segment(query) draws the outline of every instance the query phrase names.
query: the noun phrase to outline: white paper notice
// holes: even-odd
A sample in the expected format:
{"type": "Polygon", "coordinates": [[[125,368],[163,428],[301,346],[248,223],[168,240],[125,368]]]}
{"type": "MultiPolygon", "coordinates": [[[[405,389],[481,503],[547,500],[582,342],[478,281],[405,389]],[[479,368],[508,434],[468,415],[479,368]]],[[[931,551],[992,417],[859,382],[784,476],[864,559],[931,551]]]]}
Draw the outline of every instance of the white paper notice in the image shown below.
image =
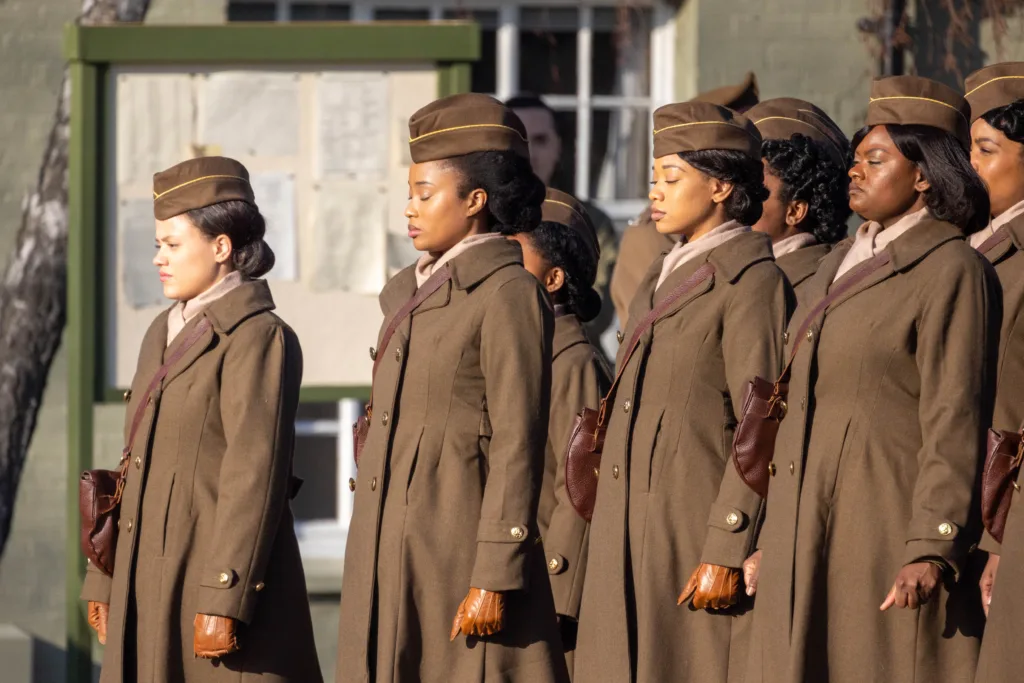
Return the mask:
{"type": "Polygon", "coordinates": [[[189,157],[188,149],[194,138],[193,93],[191,76],[178,74],[135,74],[119,74],[116,80],[116,116],[117,180],[119,184],[150,184],[153,174],[169,167],[189,157]]]}
{"type": "Polygon", "coordinates": [[[348,180],[378,181],[384,178],[388,159],[389,89],[386,75],[381,73],[324,73],[319,80],[317,101],[319,173],[320,179],[339,174],[348,180]]]}
{"type": "Polygon", "coordinates": [[[205,145],[218,145],[225,156],[291,157],[299,153],[299,78],[297,74],[241,71],[212,73],[205,80],[205,86],[200,99],[200,122],[199,141],[205,145]]]}
{"type": "Polygon", "coordinates": [[[355,183],[320,187],[318,194],[314,246],[315,268],[311,284],[313,291],[342,290],[373,296],[381,291],[386,281],[385,244],[387,196],[381,189],[366,187],[355,183]]]}
{"type": "Polygon", "coordinates": [[[281,172],[252,173],[250,180],[257,204],[266,221],[266,232],[265,239],[275,254],[275,267],[265,276],[270,280],[295,281],[298,277],[295,184],[294,174],[281,172]]]}
{"type": "Polygon", "coordinates": [[[118,206],[118,219],[121,247],[119,258],[121,268],[122,284],[126,300],[131,307],[137,309],[167,304],[156,266],[152,263],[155,253],[155,221],[153,213],[153,203],[151,199],[135,200],[122,200],[118,206]]]}

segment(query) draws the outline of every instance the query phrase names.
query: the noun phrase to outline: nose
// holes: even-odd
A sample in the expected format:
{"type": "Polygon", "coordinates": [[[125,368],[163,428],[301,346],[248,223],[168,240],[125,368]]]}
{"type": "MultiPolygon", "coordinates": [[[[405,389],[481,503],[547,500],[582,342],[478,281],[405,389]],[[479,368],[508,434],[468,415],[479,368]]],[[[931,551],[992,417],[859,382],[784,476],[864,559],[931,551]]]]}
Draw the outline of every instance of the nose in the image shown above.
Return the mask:
{"type": "Polygon", "coordinates": [[[657,189],[657,185],[652,185],[648,195],[649,200],[653,202],[658,200],[663,199],[663,194],[657,189]]]}
{"type": "Polygon", "coordinates": [[[979,165],[977,158],[977,156],[972,149],[970,156],[970,162],[972,167],[976,172],[980,172],[979,165]]]}
{"type": "Polygon", "coordinates": [[[412,200],[408,202],[403,215],[407,218],[414,218],[416,215],[415,209],[414,211],[412,200]]]}
{"type": "Polygon", "coordinates": [[[862,177],[860,171],[859,164],[855,163],[849,168],[848,174],[851,179],[856,179],[862,177]]]}

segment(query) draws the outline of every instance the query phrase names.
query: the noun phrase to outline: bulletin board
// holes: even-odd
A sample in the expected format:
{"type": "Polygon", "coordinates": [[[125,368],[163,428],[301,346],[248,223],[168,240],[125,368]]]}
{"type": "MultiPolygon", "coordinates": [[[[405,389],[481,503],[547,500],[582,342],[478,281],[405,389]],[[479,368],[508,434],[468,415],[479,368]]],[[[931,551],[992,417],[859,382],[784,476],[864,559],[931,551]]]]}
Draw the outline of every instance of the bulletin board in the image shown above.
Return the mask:
{"type": "MultiPolygon", "coordinates": [[[[71,89],[68,158],[68,245],[66,350],[68,361],[68,482],[92,466],[95,404],[118,401],[131,381],[141,341],[152,320],[172,303],[163,299],[154,257],[152,174],[190,157],[220,154],[238,159],[249,168],[256,200],[268,223],[267,239],[276,254],[276,266],[267,276],[280,316],[297,331],[304,353],[303,401],[325,401],[368,396],[372,364],[368,355],[382,318],[376,296],[389,276],[416,258],[407,237],[403,209],[407,199],[408,115],[435,98],[469,90],[470,64],[481,56],[478,25],[461,22],[375,22],[363,24],[233,24],[225,26],[68,26],[64,35],[71,89]]],[[[77,486],[68,486],[67,681],[83,683],[91,679],[91,634],[77,596],[85,570],[79,547],[77,486]]]]}

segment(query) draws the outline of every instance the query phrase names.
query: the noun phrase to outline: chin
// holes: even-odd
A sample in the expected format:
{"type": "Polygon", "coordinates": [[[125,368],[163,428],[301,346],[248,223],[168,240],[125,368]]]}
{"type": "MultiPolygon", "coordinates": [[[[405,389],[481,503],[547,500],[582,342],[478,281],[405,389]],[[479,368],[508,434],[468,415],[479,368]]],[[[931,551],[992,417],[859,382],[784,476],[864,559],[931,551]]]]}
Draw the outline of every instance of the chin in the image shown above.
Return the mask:
{"type": "Polygon", "coordinates": [[[176,301],[179,300],[179,295],[178,288],[172,284],[168,283],[163,283],[163,294],[165,298],[176,301]]]}
{"type": "Polygon", "coordinates": [[[670,225],[663,220],[659,222],[655,222],[655,228],[660,234],[667,235],[675,235],[683,233],[683,228],[680,226],[670,225]]]}

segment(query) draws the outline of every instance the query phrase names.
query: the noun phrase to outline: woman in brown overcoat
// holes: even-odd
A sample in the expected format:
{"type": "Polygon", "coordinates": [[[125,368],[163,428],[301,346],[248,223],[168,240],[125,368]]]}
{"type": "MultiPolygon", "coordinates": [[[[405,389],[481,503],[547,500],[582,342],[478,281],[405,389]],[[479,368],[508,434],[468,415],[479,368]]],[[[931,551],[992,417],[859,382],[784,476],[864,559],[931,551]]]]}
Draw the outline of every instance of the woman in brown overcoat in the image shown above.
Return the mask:
{"type": "MultiPolygon", "coordinates": [[[[747,118],[707,102],[665,106],[654,113],[654,182],[649,196],[659,232],[682,234],[683,242],[653,264],[633,301],[624,339],[631,340],[641,321],[657,308],[656,324],[641,334],[638,349],[626,359],[627,341],[620,346],[618,362],[621,378],[611,402],[593,519],[576,654],[576,679],[587,683],[685,681],[720,683],[741,680],[746,651],[743,645],[748,616],[691,609],[688,578],[700,561],[709,518],[721,533],[703,554],[707,563],[737,568],[748,555],[762,501],[749,489],[723,492],[735,506],[715,505],[724,471],[731,466],[732,439],[748,382],[755,376],[769,377],[779,373],[789,288],[773,260],[770,239],[748,227],[758,220],[767,191],[763,184],[760,135],[747,118]],[[688,281],[696,285],[676,298],[688,281]]],[[[707,585],[696,586],[695,602],[706,600],[707,585]]]]}
{"type": "Polygon", "coordinates": [[[599,352],[588,339],[583,324],[596,316],[602,304],[600,296],[593,287],[600,251],[597,232],[584,205],[568,194],[549,188],[542,209],[542,222],[535,231],[512,236],[522,245],[525,268],[541,282],[554,303],[555,319],[552,367],[552,383],[544,478],[538,514],[538,519],[568,667],[572,671],[580,603],[585,575],[589,524],[573,507],[566,488],[566,454],[569,440],[577,415],[585,408],[596,410],[611,381],[599,352]]]}
{"type": "Polygon", "coordinates": [[[563,683],[567,677],[536,516],[543,474],[551,379],[552,312],[543,288],[523,267],[522,249],[505,236],[537,228],[545,189],[531,171],[523,125],[511,111],[485,95],[459,95],[433,102],[410,119],[409,234],[423,257],[390,280],[379,297],[386,318],[378,342],[369,429],[360,460],[342,584],[337,681],[367,683],[518,682],[563,683]]]}
{"type": "Polygon", "coordinates": [[[189,160],[154,176],[157,254],[154,259],[167,297],[178,302],[156,318],[143,339],[137,370],[127,398],[126,444],[137,408],[144,405],[141,424],[129,452],[113,578],[89,565],[81,597],[89,602],[89,620],[106,644],[100,683],[226,683],[249,682],[304,683],[322,680],[314,644],[306,587],[289,500],[296,488],[291,471],[302,356],[297,336],[273,313],[274,303],[266,280],[256,280],[273,267],[273,253],[263,239],[265,228],[243,165],[228,158],[209,157],[189,160]],[[161,366],[180,356],[147,400],[147,390],[161,366]]]}
{"type": "Polygon", "coordinates": [[[789,324],[787,356],[799,342],[789,384],[789,411],[778,434],[765,523],[758,542],[762,552],[748,680],[781,683],[949,683],[971,680],[980,643],[980,611],[968,577],[968,553],[977,536],[974,494],[988,420],[999,310],[997,285],[988,267],[963,238],[987,223],[988,203],[982,184],[967,162],[967,106],[960,94],[934,81],[916,77],[892,77],[874,82],[866,127],[855,136],[849,205],[868,222],[826,256],[789,324]],[[801,324],[831,289],[841,295],[804,329],[801,324]]]}
{"type": "MultiPolygon", "coordinates": [[[[994,429],[1018,432],[1024,423],[1024,336],[1020,316],[1024,302],[1024,63],[1006,63],[989,66],[968,77],[966,84],[972,119],[972,164],[985,183],[990,200],[992,221],[989,227],[972,236],[971,243],[993,264],[1002,287],[1003,310],[993,423],[994,429]]],[[[983,606],[988,616],[979,662],[976,683],[1007,683],[1019,681],[1024,670],[1024,654],[1021,647],[1021,616],[1024,612],[1024,509],[1015,492],[1001,544],[986,532],[979,546],[990,554],[981,584],[983,606]]]]}

